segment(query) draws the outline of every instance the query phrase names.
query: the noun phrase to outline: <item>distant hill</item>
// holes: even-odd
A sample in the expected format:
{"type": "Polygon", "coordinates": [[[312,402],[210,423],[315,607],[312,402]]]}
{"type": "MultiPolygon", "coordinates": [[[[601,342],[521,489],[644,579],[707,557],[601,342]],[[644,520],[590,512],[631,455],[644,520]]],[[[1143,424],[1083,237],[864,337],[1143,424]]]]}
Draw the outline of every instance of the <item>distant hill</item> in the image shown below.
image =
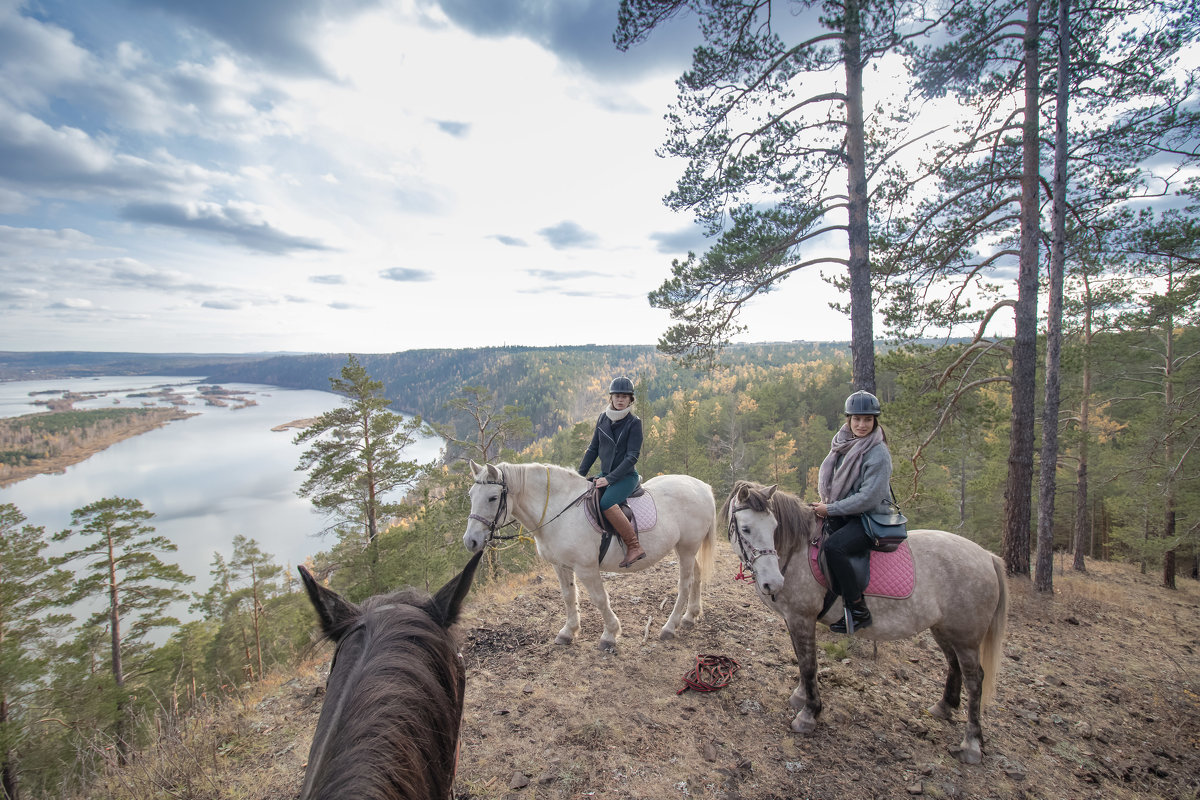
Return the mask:
{"type": "Polygon", "coordinates": [[[0,351],[0,381],[31,380],[109,375],[192,375],[203,376],[219,366],[261,360],[277,354],[155,354],[123,352],[61,351],[0,351]]]}
{"type": "MultiPolygon", "coordinates": [[[[533,422],[535,436],[543,436],[593,415],[601,408],[608,383],[616,375],[630,375],[646,398],[657,398],[697,386],[706,373],[685,369],[649,345],[588,345],[565,347],[514,347],[411,350],[385,354],[355,354],[371,376],[384,383],[385,393],[397,410],[419,414],[434,421],[448,421],[444,404],[468,385],[490,389],[499,405],[517,405],[533,422]]],[[[329,390],[329,378],[337,376],[348,358],[346,353],[306,354],[161,354],[62,352],[26,353],[0,352],[0,380],[101,375],[196,375],[215,383],[246,382],[301,389],[329,390]]],[[[848,344],[823,342],[735,344],[726,350],[721,362],[734,366],[747,364],[775,367],[790,363],[823,360],[842,363],[848,360],[848,344]]]]}

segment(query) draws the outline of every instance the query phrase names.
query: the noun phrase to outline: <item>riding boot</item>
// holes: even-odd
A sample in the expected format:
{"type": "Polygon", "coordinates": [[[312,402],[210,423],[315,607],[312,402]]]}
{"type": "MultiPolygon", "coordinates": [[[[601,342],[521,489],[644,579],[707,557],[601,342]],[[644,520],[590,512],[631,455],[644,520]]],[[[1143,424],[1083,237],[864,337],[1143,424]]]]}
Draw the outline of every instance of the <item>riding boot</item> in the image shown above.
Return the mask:
{"type": "Polygon", "coordinates": [[[626,549],[626,557],[618,566],[622,568],[627,568],[635,562],[646,557],[646,552],[640,545],[637,534],[631,523],[618,505],[614,505],[603,511],[605,517],[622,539],[626,549]]]}
{"type": "Polygon", "coordinates": [[[868,627],[872,624],[871,614],[865,602],[865,598],[860,596],[858,600],[845,603],[845,608],[849,613],[830,625],[831,632],[838,633],[852,633],[856,630],[868,627]],[[848,630],[846,620],[848,616],[851,625],[848,630]]]}

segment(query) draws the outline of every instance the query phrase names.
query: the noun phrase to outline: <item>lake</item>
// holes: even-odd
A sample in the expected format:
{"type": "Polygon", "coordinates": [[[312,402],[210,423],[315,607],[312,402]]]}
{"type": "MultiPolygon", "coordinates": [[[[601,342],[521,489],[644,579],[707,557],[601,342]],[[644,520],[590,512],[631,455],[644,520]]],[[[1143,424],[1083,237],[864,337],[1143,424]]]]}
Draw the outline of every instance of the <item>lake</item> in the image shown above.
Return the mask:
{"type": "MultiPolygon", "coordinates": [[[[233,536],[240,534],[257,541],[262,550],[292,571],[309,556],[331,548],[334,535],[319,536],[329,520],[313,511],[310,501],[295,494],[307,474],[296,470],[303,447],[291,443],[298,430],[272,431],[273,426],[319,415],[340,405],[344,398],[333,393],[249,384],[220,384],[223,388],[257,404],[247,406],[232,399],[225,407],[207,405],[196,390],[202,379],[152,376],[0,382],[0,417],[18,416],[46,409],[32,404],[67,392],[98,395],[95,399],[75,403],[76,409],[138,407],[151,403],[163,405],[168,399],[132,396],[169,387],[187,402],[181,409],[199,414],[118,443],[59,474],[35,476],[0,490],[0,503],[13,503],[27,518],[27,523],[44,527],[48,535],[71,526],[71,511],[107,497],[137,498],[156,517],[149,523],[178,546],[178,552],[164,555],[197,580],[185,590],[203,592],[209,585],[213,551],[231,557],[233,536]]],[[[406,457],[424,463],[439,457],[443,440],[435,437],[421,440],[404,452],[406,457]]],[[[84,539],[70,542],[71,549],[83,546],[84,539]]]]}

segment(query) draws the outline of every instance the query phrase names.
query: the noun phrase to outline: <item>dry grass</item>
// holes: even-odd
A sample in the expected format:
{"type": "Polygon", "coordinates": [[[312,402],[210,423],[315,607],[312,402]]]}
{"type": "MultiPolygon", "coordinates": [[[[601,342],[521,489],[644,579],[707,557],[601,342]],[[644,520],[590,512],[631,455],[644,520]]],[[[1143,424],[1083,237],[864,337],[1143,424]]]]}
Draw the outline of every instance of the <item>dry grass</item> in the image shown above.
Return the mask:
{"type": "MultiPolygon", "coordinates": [[[[1089,562],[1087,575],[1055,575],[1055,595],[1042,596],[1025,580],[1010,580],[1011,613],[996,707],[984,713],[984,764],[964,767],[950,753],[963,735],[963,713],[949,723],[924,712],[940,696],[945,660],[928,634],[879,646],[819,632],[818,666],[825,709],[816,733],[803,737],[790,733],[787,699],[799,676],[786,631],[745,585],[731,580],[738,567],[727,547],[720,547],[716,580],[706,591],[706,617],[670,643],[655,638],[674,597],[676,569],[668,562],[636,575],[610,575],[606,584],[625,629],[617,655],[598,652],[599,618],[587,597],[581,597],[582,633],[568,648],[552,644],[564,614],[555,575],[549,565],[471,594],[464,629],[469,688],[456,787],[460,800],[562,800],[569,798],[864,799],[905,797],[964,798],[1187,798],[1197,800],[1200,787],[1200,586],[1185,578],[1173,593],[1133,567],[1089,562]],[[676,692],[700,652],[734,656],[742,666],[728,687],[714,693],[676,692]]],[[[165,764],[107,780],[99,797],[230,799],[295,797],[301,781],[329,652],[300,671],[199,722],[179,743],[166,742],[145,758],[165,764]]]]}

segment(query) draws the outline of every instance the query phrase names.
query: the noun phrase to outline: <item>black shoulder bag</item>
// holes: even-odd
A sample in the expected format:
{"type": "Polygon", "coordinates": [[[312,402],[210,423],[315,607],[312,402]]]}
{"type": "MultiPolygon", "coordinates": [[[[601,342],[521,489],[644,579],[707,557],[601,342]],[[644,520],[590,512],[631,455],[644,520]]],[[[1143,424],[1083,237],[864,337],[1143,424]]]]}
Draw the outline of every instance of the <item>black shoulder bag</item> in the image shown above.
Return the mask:
{"type": "Polygon", "coordinates": [[[902,513],[895,499],[894,493],[889,485],[891,498],[885,501],[888,505],[888,512],[868,512],[861,515],[863,528],[872,542],[872,549],[883,552],[891,552],[896,550],[907,537],[906,525],[908,520],[902,513]]]}

